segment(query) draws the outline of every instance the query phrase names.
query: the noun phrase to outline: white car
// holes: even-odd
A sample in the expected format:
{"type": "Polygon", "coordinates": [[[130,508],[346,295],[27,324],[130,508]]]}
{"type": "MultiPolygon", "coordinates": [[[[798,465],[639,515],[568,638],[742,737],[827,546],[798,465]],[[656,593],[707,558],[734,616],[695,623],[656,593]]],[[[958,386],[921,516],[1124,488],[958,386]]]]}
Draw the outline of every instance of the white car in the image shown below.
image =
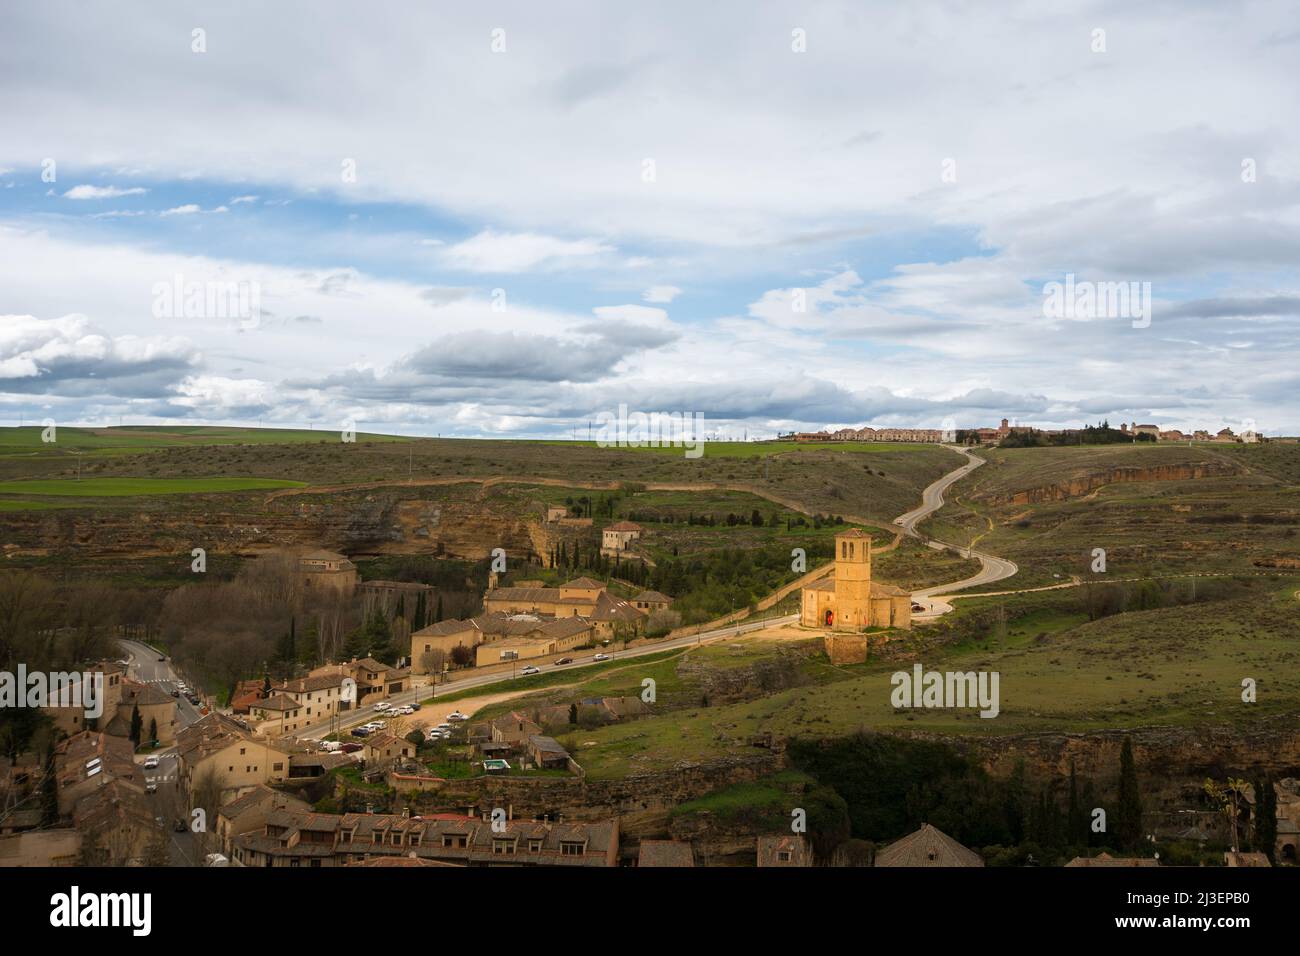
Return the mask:
{"type": "Polygon", "coordinates": [[[452,730],[452,726],[447,723],[442,723],[437,725],[434,729],[444,734],[448,734],[452,730]]]}
{"type": "Polygon", "coordinates": [[[446,716],[448,721],[464,721],[469,719],[467,715],[459,711],[455,711],[446,716]]]}
{"type": "Polygon", "coordinates": [[[153,769],[159,767],[159,757],[152,755],[145,758],[143,766],[146,769],[153,769]]]}
{"type": "Polygon", "coordinates": [[[539,668],[531,665],[527,665],[520,670],[519,672],[521,676],[539,674],[540,672],[539,668]]]}
{"type": "Polygon", "coordinates": [[[413,709],[408,706],[403,706],[398,708],[393,712],[399,715],[409,715],[414,713],[413,709]]]}
{"type": "Polygon", "coordinates": [[[435,729],[429,729],[426,734],[426,738],[432,740],[444,739],[447,735],[442,731],[435,729]]]}
{"type": "Polygon", "coordinates": [[[596,662],[607,661],[611,659],[610,655],[602,653],[598,653],[593,656],[592,660],[596,662]]]}
{"type": "Polygon", "coordinates": [[[373,711],[380,712],[387,711],[391,705],[386,702],[382,701],[377,703],[373,707],[373,711]]]}

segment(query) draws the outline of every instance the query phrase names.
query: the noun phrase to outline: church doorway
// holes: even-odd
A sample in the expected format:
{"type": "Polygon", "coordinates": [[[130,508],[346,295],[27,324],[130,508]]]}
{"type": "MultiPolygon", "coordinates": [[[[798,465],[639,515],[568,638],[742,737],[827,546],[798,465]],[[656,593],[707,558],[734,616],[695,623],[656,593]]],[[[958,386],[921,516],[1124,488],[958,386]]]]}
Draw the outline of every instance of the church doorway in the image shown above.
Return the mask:
{"type": "Polygon", "coordinates": [[[825,612],[825,618],[824,622],[825,626],[829,627],[833,625],[834,617],[834,611],[828,608],[825,612]]]}

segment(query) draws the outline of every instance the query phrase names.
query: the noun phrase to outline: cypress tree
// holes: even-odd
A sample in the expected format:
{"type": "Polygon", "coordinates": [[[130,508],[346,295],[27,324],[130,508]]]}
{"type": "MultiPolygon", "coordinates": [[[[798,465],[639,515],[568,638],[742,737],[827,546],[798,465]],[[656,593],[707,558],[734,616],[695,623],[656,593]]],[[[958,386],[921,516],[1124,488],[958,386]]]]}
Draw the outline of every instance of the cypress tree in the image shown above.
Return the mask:
{"type": "Polygon", "coordinates": [[[141,742],[142,726],[142,718],[137,704],[133,706],[130,724],[129,737],[135,746],[138,748],[141,742]]]}
{"type": "Polygon", "coordinates": [[[1272,863],[1276,862],[1274,858],[1277,831],[1276,792],[1269,777],[1257,778],[1254,784],[1255,796],[1255,830],[1254,849],[1264,853],[1272,863]]]}
{"type": "Polygon", "coordinates": [[[1142,837],[1142,804],[1132,748],[1131,739],[1126,737],[1123,744],[1120,757],[1120,772],[1116,830],[1116,834],[1120,847],[1124,849],[1133,849],[1139,845],[1142,837]]]}
{"type": "Polygon", "coordinates": [[[1067,824],[1067,842],[1071,845],[1086,846],[1088,841],[1088,832],[1087,817],[1080,802],[1075,764],[1072,759],[1070,767],[1067,824]]]}

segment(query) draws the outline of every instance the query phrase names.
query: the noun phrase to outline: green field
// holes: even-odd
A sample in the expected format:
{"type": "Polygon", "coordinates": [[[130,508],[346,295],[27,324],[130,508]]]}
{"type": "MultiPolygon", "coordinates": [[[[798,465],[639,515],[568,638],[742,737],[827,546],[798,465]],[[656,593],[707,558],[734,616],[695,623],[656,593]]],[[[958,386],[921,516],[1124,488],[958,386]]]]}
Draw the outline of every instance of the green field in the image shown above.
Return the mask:
{"type": "Polygon", "coordinates": [[[303,487],[304,482],[286,480],[243,478],[200,478],[178,479],[128,478],[90,478],[86,479],[24,480],[0,482],[0,494],[93,498],[241,492],[245,491],[303,487]]]}

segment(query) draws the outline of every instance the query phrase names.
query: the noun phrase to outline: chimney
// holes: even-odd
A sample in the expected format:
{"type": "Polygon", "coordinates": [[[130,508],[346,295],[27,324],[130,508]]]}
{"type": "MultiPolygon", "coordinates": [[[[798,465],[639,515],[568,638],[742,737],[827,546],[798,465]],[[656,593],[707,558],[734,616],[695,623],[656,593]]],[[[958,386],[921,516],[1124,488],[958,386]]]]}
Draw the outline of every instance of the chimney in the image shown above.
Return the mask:
{"type": "Polygon", "coordinates": [[[410,815],[410,807],[404,807],[402,813],[402,817],[405,819],[409,819],[410,815]]]}

